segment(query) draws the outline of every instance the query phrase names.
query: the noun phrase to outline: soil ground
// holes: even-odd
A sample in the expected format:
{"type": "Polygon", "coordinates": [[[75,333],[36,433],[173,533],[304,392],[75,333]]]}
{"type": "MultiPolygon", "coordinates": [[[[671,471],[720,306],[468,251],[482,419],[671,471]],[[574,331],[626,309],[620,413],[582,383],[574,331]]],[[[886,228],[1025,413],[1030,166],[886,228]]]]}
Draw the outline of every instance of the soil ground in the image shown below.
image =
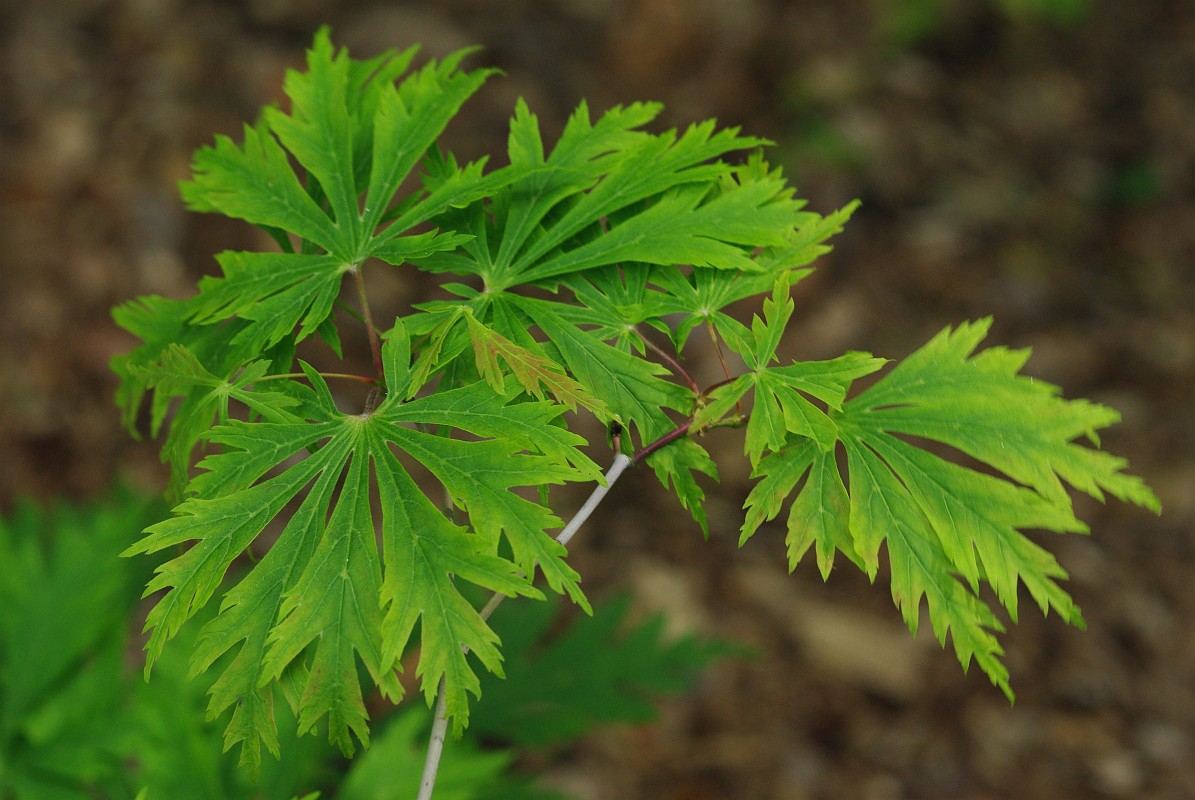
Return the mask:
{"type": "MultiPolygon", "coordinates": [[[[0,506],[20,495],[89,497],[120,477],[154,490],[165,481],[152,444],[132,442],[118,427],[107,360],[132,345],[107,316],[110,305],[141,293],[181,296],[214,267],[212,253],[259,243],[241,224],[185,213],[175,191],[195,147],[239,127],[280,94],[281,80],[322,22],[357,56],[419,41],[432,56],[477,42],[486,49],[474,59],[506,70],[473,101],[452,131],[452,146],[466,158],[501,149],[513,100],[522,95],[553,131],[582,97],[595,109],[646,98],[664,101],[669,126],[713,117],[778,142],[772,154],[819,212],[860,197],[864,204],[816,274],[798,287],[794,355],[816,359],[856,348],[901,357],[947,324],[994,314],[993,342],[1034,347],[1031,374],[1120,409],[1125,419],[1103,439],[1155,487],[1166,509],[1161,519],[1117,503],[1079,502],[1094,535],[1051,540],[1090,626],[1082,632],[1026,609],[1004,641],[1018,699],[1012,708],[976,669],[965,675],[930,637],[909,638],[882,586],[842,568],[824,585],[810,564],[786,576],[781,529],[765,530],[737,553],[738,506],[748,487],[732,435],[709,443],[726,457],[708,543],[652,478],[627,479],[575,547],[577,562],[595,596],[629,587],[643,611],[665,610],[678,628],[732,637],[756,647],[758,657],[714,667],[694,694],[665,704],[658,724],[607,730],[526,764],[581,798],[870,798],[1046,799],[1195,797],[1195,242],[1195,10],[1187,0],[895,0],[855,3],[767,0],[443,0],[436,2],[281,0],[6,0],[0,11],[0,506]]],[[[408,303],[421,287],[392,282],[391,303],[408,303]]]]}

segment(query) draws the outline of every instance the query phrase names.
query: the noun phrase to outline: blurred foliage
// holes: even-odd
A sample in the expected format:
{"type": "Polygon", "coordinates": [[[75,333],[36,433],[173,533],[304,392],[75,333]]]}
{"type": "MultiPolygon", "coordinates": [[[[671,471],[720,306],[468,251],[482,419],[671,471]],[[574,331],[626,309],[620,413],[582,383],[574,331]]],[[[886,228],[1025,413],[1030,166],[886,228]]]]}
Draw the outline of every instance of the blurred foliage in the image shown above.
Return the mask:
{"type": "MultiPolygon", "coordinates": [[[[950,14],[952,3],[948,0],[877,0],[877,12],[881,37],[888,45],[901,49],[913,47],[941,32],[950,14]]],[[[1043,23],[1066,29],[1077,27],[1085,21],[1090,11],[1091,0],[987,0],[988,4],[1007,18],[1032,24],[1043,23]]]]}
{"type": "Polygon", "coordinates": [[[505,681],[486,675],[482,689],[484,701],[477,706],[470,729],[485,737],[531,748],[575,740],[597,724],[621,722],[641,723],[655,719],[657,697],[687,691],[704,668],[717,658],[745,654],[743,648],[731,643],[690,634],[670,641],[665,634],[665,617],[657,615],[629,625],[630,598],[622,596],[596,606],[592,617],[576,617],[559,635],[549,636],[551,630],[560,627],[560,610],[555,604],[539,603],[500,608],[493,621],[505,645],[505,681]]]}
{"type": "MultiPolygon", "coordinates": [[[[99,501],[81,505],[20,503],[0,524],[0,800],[284,800],[319,796],[344,800],[384,800],[416,794],[431,720],[428,709],[416,703],[391,716],[368,749],[349,765],[318,735],[298,737],[288,703],[277,703],[282,760],[265,759],[256,777],[236,768],[236,759],[223,753],[221,725],[205,718],[205,695],[211,677],[189,678],[186,660],[195,643],[187,640],[164,654],[151,681],[142,681],[129,629],[138,612],[138,591],[146,579],[141,562],[118,557],[142,529],[166,514],[163,506],[118,489],[99,501]]],[[[508,642],[510,682],[490,680],[476,731],[446,750],[437,785],[437,800],[562,800],[511,769],[517,750],[482,747],[477,738],[533,747],[574,739],[600,723],[646,721],[654,716],[653,698],[690,688],[699,670],[716,657],[737,651],[730,645],[691,636],[668,642],[659,617],[628,625],[629,604],[625,599],[598,606],[593,617],[582,616],[561,627],[558,607],[541,603],[504,609],[494,627],[508,642]]]]}

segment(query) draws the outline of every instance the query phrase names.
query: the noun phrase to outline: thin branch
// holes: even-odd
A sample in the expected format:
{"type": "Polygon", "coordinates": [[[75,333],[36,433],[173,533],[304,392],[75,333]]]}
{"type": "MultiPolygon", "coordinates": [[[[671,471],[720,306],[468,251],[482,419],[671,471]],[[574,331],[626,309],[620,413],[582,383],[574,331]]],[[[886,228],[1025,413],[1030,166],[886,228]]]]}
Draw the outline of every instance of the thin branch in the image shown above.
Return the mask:
{"type": "MultiPolygon", "coordinates": [[[[445,681],[442,677],[438,689],[435,712],[417,800],[431,800],[447,734],[446,691],[445,681]]],[[[631,457],[618,452],[605,476],[605,485],[597,485],[587,500],[554,539],[562,545],[566,545],[605,497],[609,490],[625,470],[634,463],[631,457]]],[[[486,621],[506,597],[496,592],[479,614],[486,621]]]]}
{"type": "Polygon", "coordinates": [[[555,538],[562,545],[566,546],[582,524],[586,521],[627,467],[633,463],[632,459],[621,453],[615,455],[612,465],[605,476],[606,486],[597,485],[585,503],[574,515],[566,526],[555,538]]]}
{"type": "Polygon", "coordinates": [[[384,378],[384,372],[379,339],[376,328],[373,322],[367,297],[363,275],[359,266],[352,270],[357,289],[362,315],[367,330],[373,363],[379,382],[384,378]]]}
{"type": "MultiPolygon", "coordinates": [[[[732,380],[730,368],[721,345],[720,337],[712,321],[707,318],[706,323],[707,329],[716,351],[720,363],[727,381],[732,380]]],[[[736,403],[736,410],[740,417],[743,413],[743,407],[741,397],[736,403]]],[[[714,386],[706,389],[703,394],[707,394],[714,386]]]]}
{"type": "MultiPolygon", "coordinates": [[[[347,380],[374,385],[378,385],[378,379],[371,377],[353,374],[343,373],[332,373],[322,372],[318,374],[325,379],[338,379],[347,380]]],[[[278,379],[304,379],[307,377],[305,373],[285,373],[283,374],[268,375],[257,379],[257,382],[263,382],[278,379]]]]}
{"type": "Polygon", "coordinates": [[[631,457],[631,461],[636,464],[640,463],[653,453],[665,446],[687,435],[688,435],[693,419],[691,416],[688,420],[678,426],[668,433],[662,436],[645,446],[631,457]]]}
{"type": "Polygon", "coordinates": [[[662,358],[675,374],[683,378],[688,384],[691,390],[696,394],[700,394],[700,388],[694,379],[681,365],[678,360],[657,345],[636,328],[634,331],[649,349],[662,358]]]}
{"type": "Polygon", "coordinates": [[[721,345],[720,338],[712,321],[706,318],[706,327],[716,351],[717,355],[725,376],[727,379],[731,379],[731,372],[728,363],[721,345]]]}
{"type": "Polygon", "coordinates": [[[417,800],[431,800],[441,759],[446,741],[447,725],[445,677],[441,677],[438,690],[435,712],[417,800]]]}
{"type": "MultiPolygon", "coordinates": [[[[618,452],[605,476],[605,485],[596,486],[586,501],[554,539],[562,545],[567,545],[582,525],[602,501],[627,467],[636,465],[658,450],[688,435],[694,418],[690,416],[686,421],[642,448],[631,457],[618,452]]],[[[420,787],[416,800],[431,800],[447,734],[446,688],[443,677],[438,688],[436,705],[420,787]]],[[[478,614],[487,621],[507,596],[496,592],[478,614]]],[[[701,397],[711,390],[700,391],[694,383],[694,391],[701,397]]],[[[687,377],[687,373],[677,365],[679,372],[687,377]]],[[[729,378],[711,388],[730,382],[729,378]]]]}

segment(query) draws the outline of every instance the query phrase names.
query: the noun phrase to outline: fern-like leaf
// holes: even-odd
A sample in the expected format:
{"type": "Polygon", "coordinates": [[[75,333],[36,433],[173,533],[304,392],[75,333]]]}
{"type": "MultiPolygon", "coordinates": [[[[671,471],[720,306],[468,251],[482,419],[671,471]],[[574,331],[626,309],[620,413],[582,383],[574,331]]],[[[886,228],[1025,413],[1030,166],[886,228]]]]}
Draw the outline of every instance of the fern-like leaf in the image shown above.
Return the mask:
{"type": "Polygon", "coordinates": [[[416,624],[420,622],[422,683],[429,698],[446,677],[448,707],[460,727],[467,721],[467,693],[477,691],[476,676],[460,645],[466,645],[489,671],[501,672],[495,637],[449,576],[507,594],[539,595],[526,577],[543,570],[552,587],[584,603],[576,573],[563,562],[564,550],[544,530],[561,524],[547,509],[512,492],[512,487],[549,485],[596,474],[592,463],[584,474],[569,463],[588,463],[572,452],[583,440],[560,429],[553,437],[540,436],[563,408],[542,401],[520,402],[480,384],[405,402],[401,399],[410,377],[409,342],[401,326],[392,331],[384,348],[390,394],[374,412],[362,415],[339,412],[320,376],[307,368],[315,393],[303,407],[308,418],[281,422],[228,420],[206,436],[225,450],[202,461],[206,473],[195,482],[201,494],[177,507],[175,517],[152,527],[129,552],[155,552],[189,541],[192,547],[161,566],[147,591],[168,590],[150,612],[147,671],[178,628],[216,593],[229,566],[304,489],[307,493],[264,558],[225,596],[220,613],[205,629],[192,664],[200,672],[230,649],[237,654],[213,689],[212,714],[236,704],[228,743],[246,742],[245,758],[255,761],[258,735],[273,750],[269,691],[288,669],[299,668],[304,688],[296,704],[303,730],[328,715],[332,739],[348,753],[354,748],[350,732],[366,742],[367,730],[356,666],[358,658],[383,690],[395,697],[401,692],[392,674],[416,624]],[[400,451],[423,465],[470,516],[472,531],[453,522],[420,490],[400,458],[400,451]],[[374,490],[381,501],[381,553],[377,545],[369,497],[374,490]],[[478,438],[467,441],[421,431],[430,425],[460,430],[478,438]],[[514,560],[493,555],[501,537],[508,541],[514,560]]]}
{"type": "Polygon", "coordinates": [[[1081,613],[1060,583],[1067,575],[1049,552],[1026,537],[1023,531],[1085,532],[1088,528],[1074,516],[1064,482],[1099,499],[1106,492],[1157,512],[1158,500],[1139,478],[1123,473],[1124,460],[1073,441],[1117,421],[1116,412],[1094,403],[1062,400],[1055,387],[1017,374],[1029,354],[997,347],[974,353],[991,322],[984,320],[944,331],[860,395],[827,411],[837,431],[836,442],[846,451],[847,480],[840,474],[835,454],[810,433],[788,429],[777,434],[786,441],[760,460],[755,471],[762,478],[748,497],[743,539],[780,512],[784,499],[804,480],[793,499],[788,522],[790,563],[793,567],[812,543],[823,575],[827,577],[837,550],[876,578],[882,547],[887,549],[893,598],[911,629],[916,632],[923,598],[935,635],[944,643],[948,632],[964,667],[974,658],[995,685],[1013,696],[996,635],[1004,627],[980,595],[981,584],[988,584],[1013,621],[1018,619],[1018,589],[1023,584],[1044,613],[1052,609],[1069,623],[1083,625],[1081,613]],[[993,469],[996,475],[949,461],[915,444],[918,439],[949,445],[993,469]]]}

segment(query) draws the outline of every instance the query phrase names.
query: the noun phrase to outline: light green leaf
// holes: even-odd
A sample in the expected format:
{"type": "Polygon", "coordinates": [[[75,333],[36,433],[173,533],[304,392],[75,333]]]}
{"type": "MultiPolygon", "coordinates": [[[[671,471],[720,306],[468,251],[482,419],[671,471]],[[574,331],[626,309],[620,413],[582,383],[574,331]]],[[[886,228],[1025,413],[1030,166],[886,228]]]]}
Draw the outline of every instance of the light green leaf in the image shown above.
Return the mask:
{"type": "MultiPolygon", "coordinates": [[[[307,370],[316,392],[303,407],[310,419],[294,422],[228,422],[213,429],[208,438],[225,449],[202,462],[208,480],[196,482],[206,495],[183,502],[173,518],[152,527],[128,553],[152,553],[190,540],[192,547],[161,566],[147,591],[167,590],[149,614],[148,670],[165,643],[217,590],[232,560],[249,548],[298,493],[307,494],[266,556],[226,595],[219,615],[206,627],[192,666],[202,672],[228,649],[238,651],[213,689],[212,714],[237,703],[227,743],[244,742],[247,761],[257,758],[253,731],[272,749],[269,700],[264,693],[302,656],[307,661],[297,708],[302,729],[328,716],[330,738],[348,753],[353,749],[352,735],[366,742],[367,731],[356,667],[358,658],[383,691],[395,697],[400,691],[393,672],[416,622],[422,622],[420,675],[429,698],[446,675],[449,707],[459,729],[467,720],[467,693],[476,691],[476,678],[460,647],[468,646],[489,670],[501,670],[494,638],[448,576],[507,594],[539,595],[528,580],[538,566],[553,587],[585,605],[576,574],[563,560],[564,550],[545,531],[561,523],[546,509],[511,490],[579,479],[572,464],[586,461],[570,453],[582,440],[561,430],[555,437],[535,437],[534,452],[527,452],[533,429],[546,429],[563,409],[547,402],[513,403],[482,385],[404,402],[402,391],[392,392],[371,415],[344,414],[336,408],[317,374],[307,370]],[[417,487],[397,453],[403,453],[424,466],[470,516],[473,531],[450,522],[417,487]],[[373,486],[383,500],[381,516],[383,552],[379,557],[369,501],[373,486]],[[461,430],[474,438],[466,440],[420,432],[411,425],[461,430]],[[514,561],[494,555],[500,536],[509,541],[514,561]]],[[[408,339],[397,330],[387,338],[384,353],[388,385],[402,387],[410,368],[408,339]]]]}
{"type": "Polygon", "coordinates": [[[283,87],[291,102],[289,115],[274,107],[267,107],[265,117],[271,131],[307,172],[316,179],[331,208],[332,223],[336,227],[339,247],[326,249],[345,260],[354,261],[364,234],[361,216],[358,210],[354,163],[353,128],[356,121],[349,113],[348,100],[350,62],[344,49],[335,55],[327,28],[321,28],[307,57],[307,71],[288,70],[283,87]]]}
{"type": "Polygon", "coordinates": [[[972,354],[989,327],[986,320],[945,330],[866,391],[844,404],[837,418],[851,469],[851,534],[868,574],[875,575],[880,545],[886,542],[893,569],[893,595],[913,628],[920,599],[924,594],[939,640],[951,630],[957,654],[965,666],[973,655],[994,683],[1011,696],[998,645],[988,632],[1000,630],[978,594],[982,581],[990,585],[1015,622],[1018,616],[1017,589],[1023,582],[1043,611],[1053,608],[1069,623],[1083,624],[1079,610],[1057,581],[1067,576],[1052,556],[1021,533],[1028,528],[1080,533],[1087,528],[1074,517],[1062,480],[1098,498],[1105,490],[1154,510],[1158,501],[1137,477],[1122,473],[1124,461],[1072,441],[1116,421],[1116,413],[1093,403],[1063,400],[1053,386],[1017,375],[1028,354],[999,348],[972,354]],[[911,445],[900,436],[917,436],[950,445],[1004,474],[996,477],[951,463],[911,445]]]}
{"type": "MultiPolygon", "coordinates": [[[[251,362],[237,375],[227,381],[208,371],[188,349],[176,343],[166,347],[157,361],[146,367],[133,367],[132,372],[161,398],[181,396],[183,400],[172,421],[162,452],[162,458],[172,466],[169,493],[172,497],[181,497],[188,478],[187,471],[192,459],[192,453],[205,432],[214,424],[228,419],[230,400],[236,400],[267,420],[282,421],[291,417],[288,410],[297,403],[293,398],[276,392],[260,391],[253,388],[268,370],[268,361],[251,362]]],[[[155,403],[151,429],[155,436],[160,429],[167,409],[165,403],[155,403]]]]}
{"type": "Polygon", "coordinates": [[[244,127],[244,143],[239,147],[227,137],[217,136],[213,146],[207,146],[197,151],[192,167],[194,179],[180,184],[180,191],[189,208],[196,211],[217,212],[261,226],[290,232],[347,262],[351,255],[334,223],[302,186],[288,160],[286,152],[272,135],[264,122],[252,127],[244,127]]]}
{"type": "Polygon", "coordinates": [[[765,409],[753,447],[772,452],[756,464],[757,483],[747,500],[742,540],[779,513],[786,497],[794,494],[787,525],[791,565],[814,543],[823,577],[829,576],[835,550],[843,553],[874,579],[885,549],[891,566],[892,597],[915,633],[923,598],[936,636],[943,643],[948,633],[964,668],[974,658],[992,682],[1013,697],[996,635],[1004,628],[980,594],[987,583],[1014,622],[1018,619],[1018,589],[1023,584],[1043,612],[1053,609],[1068,623],[1083,625],[1081,613],[1060,583],[1067,575],[1051,554],[1025,536],[1024,531],[1085,532],[1087,527],[1075,518],[1062,480],[1099,498],[1104,490],[1156,510],[1158,501],[1137,477],[1122,473],[1124,461],[1073,441],[1082,436],[1098,442],[1095,433],[1116,419],[1114,412],[1089,402],[1063,400],[1053,386],[1018,375],[1028,352],[996,348],[974,353],[989,324],[983,321],[945,330],[857,397],[843,403],[850,380],[877,369],[882,362],[864,354],[850,354],[834,361],[768,368],[764,388],[774,392],[776,380],[812,395],[827,405],[837,440],[846,451],[849,481],[842,480],[835,453],[813,433],[782,422],[782,400],[757,399],[753,416],[765,409]],[[911,436],[948,444],[1003,474],[990,474],[950,462],[908,441],[911,436]],[[787,436],[789,443],[777,449],[774,442],[787,436]]]}
{"type": "Polygon", "coordinates": [[[791,572],[811,545],[815,545],[816,557],[822,578],[826,580],[831,572],[836,551],[840,551],[857,565],[862,565],[855,551],[849,531],[849,498],[832,453],[822,451],[815,454],[808,478],[802,490],[792,503],[787,521],[786,543],[791,572]]]}
{"type": "Polygon", "coordinates": [[[1160,507],[1156,498],[1138,477],[1124,473],[1125,459],[1074,443],[1076,437],[1091,437],[1100,429],[1119,421],[1119,414],[1108,407],[1086,401],[1066,401],[1059,397],[1056,387],[1017,374],[1028,353],[995,348],[969,358],[990,327],[990,318],[943,331],[925,346],[898,365],[887,377],[848,404],[845,418],[864,424],[867,428],[933,439],[948,444],[998,469],[1012,479],[1030,487],[1055,504],[1069,504],[1062,480],[1100,500],[1105,490],[1120,499],[1157,511],[1160,507]]]}
{"type": "Polygon", "coordinates": [[[331,316],[333,304],[338,297],[343,276],[353,268],[334,256],[272,253],[226,252],[216,257],[225,275],[221,278],[207,277],[200,281],[200,294],[192,301],[193,313],[190,322],[202,325],[219,323],[232,316],[251,321],[232,338],[233,345],[241,344],[259,351],[267,349],[287,337],[293,336],[296,343],[315,332],[331,316]]]}
{"type": "Polygon", "coordinates": [[[696,481],[694,473],[701,473],[717,481],[718,475],[716,465],[707,451],[691,438],[682,438],[656,451],[647,458],[648,465],[652,467],[664,488],[670,488],[675,492],[683,507],[687,509],[700,526],[705,537],[709,536],[708,520],[705,510],[705,492],[696,481]]]}
{"type": "Polygon", "coordinates": [[[610,413],[608,408],[582,385],[569,377],[551,360],[518,345],[480,323],[472,313],[465,314],[476,358],[478,373],[498,394],[505,394],[505,373],[498,364],[500,358],[522,389],[543,400],[546,391],[558,402],[575,411],[578,406],[586,408],[600,418],[608,418],[610,413]]]}
{"type": "Polygon", "coordinates": [[[1004,653],[994,635],[1005,629],[986,604],[972,593],[951,574],[951,566],[932,536],[927,536],[927,521],[898,479],[877,456],[865,447],[848,447],[848,460],[851,479],[850,514],[850,533],[869,576],[874,579],[878,566],[878,549],[881,542],[886,542],[892,572],[891,585],[892,597],[911,631],[917,632],[922,598],[926,599],[931,625],[940,643],[950,634],[959,661],[965,669],[974,658],[991,681],[1011,699],[1013,695],[1007,669],[1000,659],[1004,653]]]}
{"type": "Polygon", "coordinates": [[[653,432],[672,427],[663,409],[683,409],[692,396],[684,388],[660,378],[668,372],[664,367],[616,349],[591,336],[558,316],[549,302],[519,297],[514,299],[514,304],[536,323],[558,351],[560,360],[578,382],[599,399],[617,416],[653,432]]]}

